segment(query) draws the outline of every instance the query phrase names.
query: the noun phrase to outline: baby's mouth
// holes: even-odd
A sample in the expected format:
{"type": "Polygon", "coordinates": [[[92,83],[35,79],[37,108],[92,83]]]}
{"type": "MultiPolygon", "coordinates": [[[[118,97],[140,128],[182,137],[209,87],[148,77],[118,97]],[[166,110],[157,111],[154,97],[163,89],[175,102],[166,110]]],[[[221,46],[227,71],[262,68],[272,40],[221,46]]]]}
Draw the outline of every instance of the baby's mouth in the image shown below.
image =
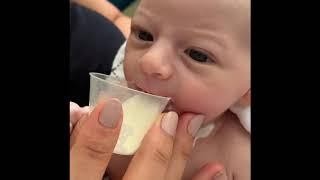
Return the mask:
{"type": "MultiPolygon", "coordinates": [[[[174,105],[174,101],[171,97],[168,103],[163,111],[164,112],[175,111],[177,112],[174,105]]],[[[159,95],[153,93],[148,91],[146,91],[138,86],[134,83],[130,84],[129,85],[130,89],[131,88],[145,93],[154,95],[159,96],[159,95]]]]}
{"type": "Polygon", "coordinates": [[[174,108],[174,104],[172,99],[170,99],[163,112],[175,111],[176,113],[176,109],[174,108]]]}
{"type": "Polygon", "coordinates": [[[150,92],[146,91],[138,86],[134,83],[131,83],[127,86],[129,86],[129,88],[135,89],[135,90],[143,92],[148,94],[155,95],[157,95],[150,92]]]}

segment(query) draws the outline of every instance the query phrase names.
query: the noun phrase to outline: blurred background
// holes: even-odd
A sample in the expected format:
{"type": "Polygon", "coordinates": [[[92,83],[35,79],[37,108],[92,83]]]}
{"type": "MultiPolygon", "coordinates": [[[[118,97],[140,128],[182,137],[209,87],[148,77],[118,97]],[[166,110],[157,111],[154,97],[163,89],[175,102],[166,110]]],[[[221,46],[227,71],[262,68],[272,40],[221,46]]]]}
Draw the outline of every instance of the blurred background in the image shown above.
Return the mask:
{"type": "Polygon", "coordinates": [[[124,14],[130,17],[132,17],[133,14],[140,0],[109,0],[109,2],[110,2],[120,9],[124,14]]]}

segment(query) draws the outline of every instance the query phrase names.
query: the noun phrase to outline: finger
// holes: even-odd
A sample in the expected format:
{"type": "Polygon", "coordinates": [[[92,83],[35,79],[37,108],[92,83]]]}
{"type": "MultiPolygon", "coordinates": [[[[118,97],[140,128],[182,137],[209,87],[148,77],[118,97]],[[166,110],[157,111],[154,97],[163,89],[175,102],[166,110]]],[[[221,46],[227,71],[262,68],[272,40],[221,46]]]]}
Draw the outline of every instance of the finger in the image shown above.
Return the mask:
{"type": "Polygon", "coordinates": [[[117,99],[112,99],[107,102],[100,102],[88,117],[88,119],[83,120],[83,123],[80,128],[79,132],[73,145],[70,151],[70,179],[74,180],[91,179],[98,180],[102,179],[108,163],[112,154],[118,138],[122,120],[122,109],[121,104],[117,99]]]}
{"type": "Polygon", "coordinates": [[[193,176],[192,180],[227,180],[226,175],[226,174],[222,165],[217,163],[209,163],[205,165],[193,176]]]}
{"type": "Polygon", "coordinates": [[[88,106],[86,106],[82,108],[82,112],[87,114],[90,113],[90,107],[88,106]]]}
{"type": "Polygon", "coordinates": [[[195,135],[199,129],[202,124],[204,117],[203,115],[196,115],[191,113],[187,113],[185,114],[184,114],[180,117],[174,142],[173,153],[167,173],[166,179],[171,180],[181,179],[182,176],[184,172],[184,170],[188,161],[191,156],[193,147],[193,143],[195,135]]]}
{"type": "Polygon", "coordinates": [[[155,125],[150,129],[144,138],[140,147],[137,151],[132,160],[125,174],[123,179],[138,180],[157,180],[161,180],[165,179],[166,170],[167,170],[169,163],[172,154],[173,142],[178,121],[178,117],[177,113],[173,112],[169,112],[162,116],[161,120],[156,121],[155,125]]]}
{"type": "Polygon", "coordinates": [[[84,108],[79,107],[76,103],[72,102],[70,102],[70,134],[71,134],[74,128],[81,118],[82,117],[85,115],[89,114],[90,110],[91,109],[87,106],[83,107],[84,108]]]}
{"type": "Polygon", "coordinates": [[[84,115],[78,120],[77,120],[76,124],[73,124],[75,125],[70,124],[71,129],[70,146],[70,150],[73,145],[76,139],[77,135],[78,135],[83,124],[86,119],[88,119],[88,117],[90,113],[91,109],[90,110],[89,106],[84,106],[86,107],[82,107],[81,110],[78,110],[84,115]]]}
{"type": "Polygon", "coordinates": [[[75,125],[80,118],[85,114],[85,112],[82,108],[78,106],[79,105],[73,102],[70,102],[70,121],[72,124],[72,126],[76,126],[75,125]]]}
{"type": "Polygon", "coordinates": [[[223,170],[218,172],[214,175],[212,176],[213,178],[211,179],[216,180],[228,180],[228,177],[225,169],[223,169],[223,170]]]}
{"type": "Polygon", "coordinates": [[[89,114],[84,114],[86,115],[82,116],[80,120],[77,120],[79,121],[75,124],[75,128],[73,124],[72,126],[73,128],[71,133],[70,140],[70,150],[74,144],[75,143],[77,138],[82,126],[83,126],[84,122],[89,119],[89,114]]]}

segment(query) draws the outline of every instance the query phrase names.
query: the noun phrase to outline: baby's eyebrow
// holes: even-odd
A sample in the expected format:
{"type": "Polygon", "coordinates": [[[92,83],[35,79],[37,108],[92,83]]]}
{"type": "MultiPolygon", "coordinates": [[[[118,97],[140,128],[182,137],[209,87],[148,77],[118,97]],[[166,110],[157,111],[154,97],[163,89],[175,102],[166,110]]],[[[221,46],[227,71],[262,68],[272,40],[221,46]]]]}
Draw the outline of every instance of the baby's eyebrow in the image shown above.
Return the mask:
{"type": "Polygon", "coordinates": [[[147,9],[140,8],[142,9],[137,9],[136,13],[135,11],[135,16],[139,16],[149,19],[151,19],[152,15],[152,12],[151,12],[147,9]]]}
{"type": "Polygon", "coordinates": [[[145,24],[143,25],[148,24],[152,26],[156,26],[157,22],[157,18],[153,18],[152,16],[152,12],[151,12],[147,10],[142,9],[142,10],[140,9],[136,11],[131,23],[134,25],[142,27],[139,25],[145,24]]]}

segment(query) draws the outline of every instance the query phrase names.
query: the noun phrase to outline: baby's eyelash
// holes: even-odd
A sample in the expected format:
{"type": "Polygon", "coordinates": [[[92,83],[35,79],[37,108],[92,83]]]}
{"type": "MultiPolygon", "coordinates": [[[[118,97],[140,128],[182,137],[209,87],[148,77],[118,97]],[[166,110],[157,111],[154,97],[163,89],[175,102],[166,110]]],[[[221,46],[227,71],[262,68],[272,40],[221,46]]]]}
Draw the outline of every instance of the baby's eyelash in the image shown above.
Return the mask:
{"type": "Polygon", "coordinates": [[[187,49],[183,52],[190,57],[192,59],[196,61],[201,63],[214,62],[207,54],[199,50],[194,49],[190,48],[187,49]]]}
{"type": "Polygon", "coordinates": [[[133,27],[132,30],[134,33],[135,37],[139,40],[148,42],[152,42],[154,39],[153,35],[149,32],[138,27],[133,27]]]}
{"type": "Polygon", "coordinates": [[[139,39],[146,41],[153,41],[153,37],[152,34],[146,31],[139,31],[138,34],[139,39]]]}

